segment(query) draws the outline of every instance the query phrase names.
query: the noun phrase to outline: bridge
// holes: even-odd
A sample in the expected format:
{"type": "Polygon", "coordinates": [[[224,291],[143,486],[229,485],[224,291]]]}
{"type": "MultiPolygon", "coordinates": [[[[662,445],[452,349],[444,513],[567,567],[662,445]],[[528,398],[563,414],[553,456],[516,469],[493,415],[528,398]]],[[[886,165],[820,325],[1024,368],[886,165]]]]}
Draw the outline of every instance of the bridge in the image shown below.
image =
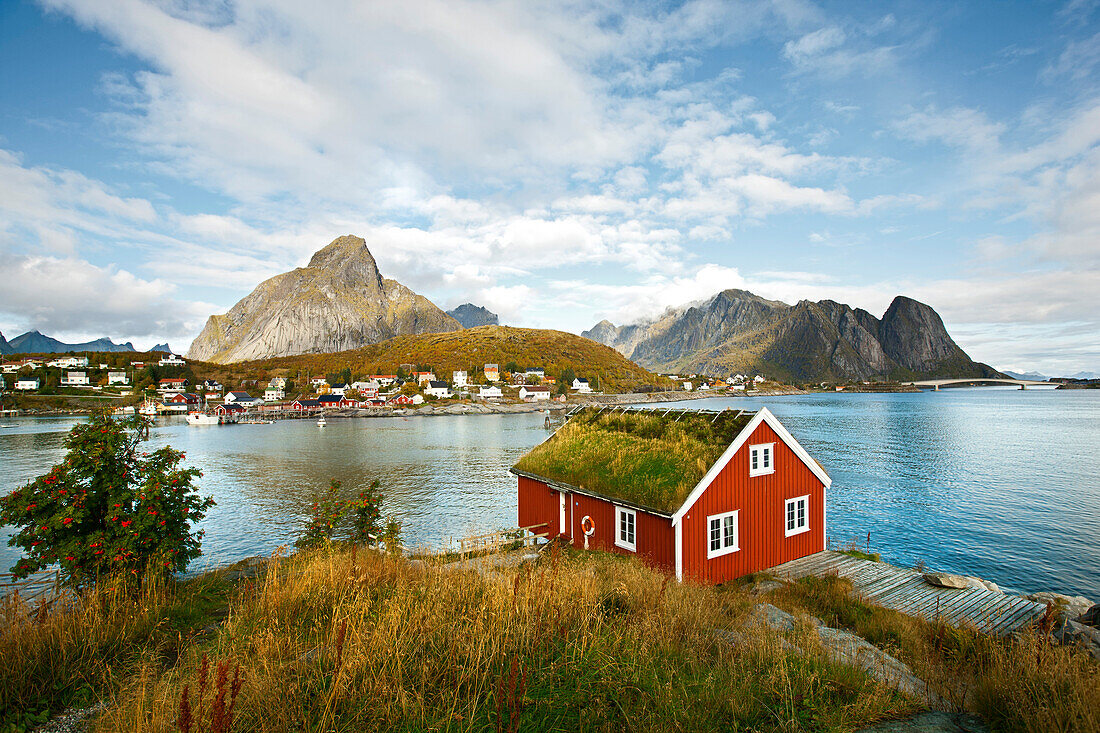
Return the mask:
{"type": "Polygon", "coordinates": [[[951,378],[924,380],[904,383],[905,384],[937,391],[942,387],[948,387],[968,385],[1017,385],[1021,390],[1031,387],[1043,386],[1050,387],[1057,387],[1055,383],[1042,381],[1005,378],[972,377],[974,378],[951,378]]]}

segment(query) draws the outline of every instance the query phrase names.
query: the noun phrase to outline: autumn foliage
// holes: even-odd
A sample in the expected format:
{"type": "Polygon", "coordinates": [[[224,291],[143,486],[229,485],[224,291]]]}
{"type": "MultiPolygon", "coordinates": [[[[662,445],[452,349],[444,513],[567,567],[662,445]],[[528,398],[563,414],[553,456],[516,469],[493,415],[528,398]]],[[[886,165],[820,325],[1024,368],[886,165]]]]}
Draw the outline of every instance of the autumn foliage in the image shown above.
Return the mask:
{"type": "Polygon", "coordinates": [[[185,454],[167,446],[147,454],[138,450],[147,435],[147,423],[139,416],[119,421],[102,413],[73,428],[66,438],[67,455],[61,464],[0,500],[0,521],[20,528],[8,543],[23,548],[24,556],[10,569],[18,578],[57,563],[67,584],[84,585],[109,574],[182,571],[192,559],[199,556],[202,532],[191,530],[215,501],[198,496],[194,482],[201,474],[196,468],[179,468],[185,454]]]}

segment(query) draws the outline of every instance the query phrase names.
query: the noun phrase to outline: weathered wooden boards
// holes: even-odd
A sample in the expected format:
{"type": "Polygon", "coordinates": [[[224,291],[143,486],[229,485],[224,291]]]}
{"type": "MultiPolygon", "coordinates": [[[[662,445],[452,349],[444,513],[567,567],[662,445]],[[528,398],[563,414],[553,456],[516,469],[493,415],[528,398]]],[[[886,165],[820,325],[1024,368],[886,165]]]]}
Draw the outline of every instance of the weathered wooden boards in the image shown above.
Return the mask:
{"type": "Polygon", "coordinates": [[[53,599],[59,591],[57,570],[44,570],[33,573],[24,579],[17,580],[10,573],[0,573],[0,599],[6,599],[18,593],[18,598],[23,602],[33,606],[39,603],[53,599]]]}
{"type": "Polygon", "coordinates": [[[834,573],[852,581],[855,591],[862,597],[875,604],[928,620],[939,618],[953,626],[969,626],[993,635],[1005,635],[1030,625],[1042,618],[1047,609],[1044,605],[1016,596],[982,588],[949,589],[932,586],[925,581],[921,572],[848,556],[834,551],[824,551],[774,567],[769,572],[781,578],[796,579],[808,576],[820,577],[834,573]]]}

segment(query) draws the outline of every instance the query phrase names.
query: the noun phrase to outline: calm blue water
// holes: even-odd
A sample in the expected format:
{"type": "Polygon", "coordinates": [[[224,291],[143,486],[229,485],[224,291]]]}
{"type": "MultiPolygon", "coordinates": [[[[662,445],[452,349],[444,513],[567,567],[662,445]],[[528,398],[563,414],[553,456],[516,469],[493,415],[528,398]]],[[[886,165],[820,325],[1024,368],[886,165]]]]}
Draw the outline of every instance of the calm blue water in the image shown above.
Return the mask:
{"type": "MultiPolygon", "coordinates": [[[[867,541],[889,561],[910,566],[920,560],[933,568],[979,575],[1011,589],[1078,593],[1100,599],[1100,392],[982,388],[915,394],[828,394],[788,397],[707,399],[682,403],[697,408],[768,406],[834,478],[828,499],[828,533],[832,544],[867,541]]],[[[207,532],[201,566],[268,552],[293,539],[311,497],[333,478],[341,479],[349,495],[378,477],[386,494],[385,511],[403,519],[409,544],[439,547],[458,537],[516,524],[515,480],[506,471],[519,456],[546,437],[541,414],[336,420],[320,431],[312,421],[289,421],[263,426],[190,427],[178,419],[164,419],[153,431],[151,443],[178,446],[205,474],[200,487],[219,501],[203,524],[207,532]]],[[[0,457],[0,491],[7,492],[62,458],[61,440],[74,419],[0,419],[0,457]]],[[[9,567],[18,555],[6,546],[0,548],[0,566],[9,567]]]]}

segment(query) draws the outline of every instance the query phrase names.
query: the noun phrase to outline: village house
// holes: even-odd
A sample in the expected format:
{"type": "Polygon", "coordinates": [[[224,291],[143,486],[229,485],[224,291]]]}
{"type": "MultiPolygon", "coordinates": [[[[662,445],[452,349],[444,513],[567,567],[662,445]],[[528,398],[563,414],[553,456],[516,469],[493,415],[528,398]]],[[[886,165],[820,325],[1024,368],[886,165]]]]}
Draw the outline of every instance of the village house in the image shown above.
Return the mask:
{"type": "Polygon", "coordinates": [[[437,398],[448,398],[452,396],[452,393],[447,383],[443,381],[430,380],[427,384],[427,386],[424,391],[427,395],[437,398]]]}
{"type": "Polygon", "coordinates": [[[572,384],[572,389],[580,393],[591,393],[592,390],[587,379],[575,378],[572,384]]]}
{"type": "Polygon", "coordinates": [[[269,386],[265,390],[263,398],[265,402],[276,401],[285,399],[285,392],[283,389],[269,386]]]}
{"type": "Polygon", "coordinates": [[[87,356],[66,356],[48,362],[47,366],[65,369],[76,368],[87,368],[90,364],[87,356]]]}
{"type": "Polygon", "coordinates": [[[765,377],[761,375],[757,375],[753,378],[753,382],[758,385],[766,381],[765,377]]]}
{"type": "Polygon", "coordinates": [[[213,411],[217,416],[238,415],[245,412],[245,408],[241,405],[233,403],[228,404],[222,404],[215,407],[213,411]]]}
{"type": "Polygon", "coordinates": [[[516,372],[516,373],[511,374],[510,384],[514,386],[518,386],[526,384],[528,380],[526,374],[522,372],[516,372]]]}
{"type": "Polygon", "coordinates": [[[491,382],[496,382],[500,380],[499,368],[497,364],[486,363],[484,366],[484,375],[487,380],[491,382]]]}
{"type": "Polygon", "coordinates": [[[0,376],[0,391],[5,390],[7,387],[7,383],[3,376],[0,376]]]}
{"type": "Polygon", "coordinates": [[[397,380],[397,376],[393,374],[386,375],[370,375],[369,380],[376,382],[382,386],[388,386],[392,384],[397,380]]]}
{"type": "Polygon", "coordinates": [[[247,408],[262,402],[261,398],[252,397],[248,392],[242,391],[231,391],[226,393],[224,400],[225,404],[233,403],[247,408]]]}
{"type": "Polygon", "coordinates": [[[22,362],[5,362],[0,368],[3,373],[14,373],[18,371],[22,368],[22,362]]]}
{"type": "Polygon", "coordinates": [[[214,393],[220,394],[224,389],[223,385],[215,380],[205,380],[201,386],[202,391],[209,393],[213,392],[214,393]]]}
{"type": "Polygon", "coordinates": [[[288,381],[286,377],[273,377],[269,382],[268,387],[274,389],[283,390],[285,391],[288,381]]]}
{"type": "Polygon", "coordinates": [[[430,372],[412,372],[411,378],[416,381],[418,385],[423,385],[429,382],[437,380],[434,373],[429,371],[430,372]]]}
{"type": "Polygon", "coordinates": [[[456,388],[460,387],[464,387],[468,385],[468,376],[466,371],[455,370],[452,374],[452,383],[456,388]]]}
{"type": "Polygon", "coordinates": [[[110,371],[108,374],[108,386],[119,385],[129,385],[129,378],[126,372],[122,371],[110,371]]]}
{"type": "Polygon", "coordinates": [[[145,363],[142,361],[131,361],[129,364],[130,367],[134,369],[142,369],[145,367],[145,363]]]}
{"type": "Polygon", "coordinates": [[[166,378],[158,381],[157,391],[164,394],[171,393],[181,393],[186,391],[189,383],[187,379],[183,378],[166,378]]]}
{"type": "Polygon", "coordinates": [[[319,396],[317,399],[320,406],[324,408],[333,409],[340,407],[340,404],[343,399],[342,395],[332,394],[325,394],[319,396]]]}
{"type": "Polygon", "coordinates": [[[660,412],[618,408],[608,413],[591,407],[574,416],[564,427],[521,459],[511,470],[518,478],[518,524],[561,538],[579,548],[606,550],[638,557],[681,578],[718,584],[826,549],[826,492],[832,480],[766,407],[755,413],[730,410],[660,412]]]}
{"type": "Polygon", "coordinates": [[[290,405],[290,409],[307,412],[313,410],[320,409],[321,405],[320,400],[315,398],[313,399],[300,399],[293,401],[290,405]]]}
{"type": "Polygon", "coordinates": [[[60,382],[61,386],[90,386],[90,381],[85,371],[67,371],[64,374],[60,382]]]}
{"type": "Polygon", "coordinates": [[[349,388],[349,385],[345,383],[340,383],[335,385],[334,385],[329,389],[329,393],[337,395],[342,397],[349,388]]]}
{"type": "Polygon", "coordinates": [[[318,390],[322,388],[326,388],[329,386],[326,378],[322,376],[323,377],[314,377],[310,380],[310,384],[313,389],[318,390]]]}
{"type": "Polygon", "coordinates": [[[178,356],[173,354],[170,354],[163,357],[159,360],[158,365],[162,367],[169,366],[185,366],[185,360],[178,356]]]}
{"type": "Polygon", "coordinates": [[[534,367],[532,368],[527,368],[525,373],[528,378],[534,378],[541,382],[545,377],[545,370],[540,367],[534,367]]]}
{"type": "Polygon", "coordinates": [[[199,409],[201,405],[201,399],[197,394],[181,392],[165,395],[162,401],[163,410],[169,412],[184,413],[199,409]]]}
{"type": "Polygon", "coordinates": [[[550,389],[548,386],[534,385],[523,385],[519,391],[519,396],[521,400],[528,402],[542,401],[550,399],[550,389]]]}
{"type": "Polygon", "coordinates": [[[39,389],[40,381],[37,377],[24,377],[18,379],[15,383],[15,389],[21,391],[35,391],[39,389]]]}
{"type": "Polygon", "coordinates": [[[501,399],[503,395],[500,387],[493,385],[481,386],[479,390],[478,397],[481,399],[501,399]]]}
{"type": "Polygon", "coordinates": [[[359,393],[360,397],[367,398],[372,398],[378,395],[382,387],[381,383],[372,379],[371,381],[357,381],[352,384],[352,389],[359,393]]]}
{"type": "Polygon", "coordinates": [[[685,391],[693,391],[693,383],[690,381],[685,381],[681,383],[681,389],[685,391]]]}

